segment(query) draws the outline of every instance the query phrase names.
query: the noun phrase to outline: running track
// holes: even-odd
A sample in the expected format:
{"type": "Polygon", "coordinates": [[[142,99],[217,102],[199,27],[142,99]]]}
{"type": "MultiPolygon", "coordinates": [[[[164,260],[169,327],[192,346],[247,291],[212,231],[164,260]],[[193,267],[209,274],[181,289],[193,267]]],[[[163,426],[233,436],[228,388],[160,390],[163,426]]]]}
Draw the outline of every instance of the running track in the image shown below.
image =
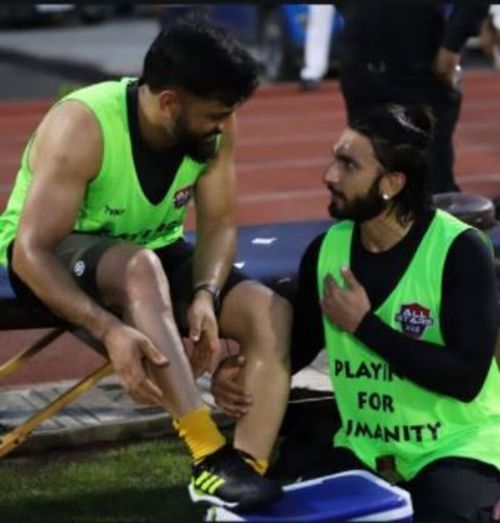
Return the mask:
{"type": "MultiPolygon", "coordinates": [[[[320,90],[310,93],[300,93],[294,83],[262,87],[257,93],[239,112],[239,134],[237,152],[238,198],[239,203],[238,216],[240,224],[255,224],[324,218],[328,197],[321,183],[321,174],[328,163],[331,144],[345,125],[344,106],[337,82],[333,80],[323,84],[320,90]]],[[[466,71],[464,82],[464,100],[460,121],[455,134],[456,178],[463,191],[484,195],[493,198],[500,197],[500,74],[490,71],[466,71]]],[[[0,103],[0,210],[4,207],[17,170],[20,156],[28,137],[50,105],[50,99],[14,103],[0,103]]],[[[79,377],[92,369],[100,362],[101,358],[69,336],[65,335],[1,385],[30,383],[79,377]]],[[[21,344],[30,343],[42,331],[0,332],[0,357],[2,361],[17,350],[21,344]]],[[[193,225],[192,215],[188,223],[188,229],[193,225]]]]}

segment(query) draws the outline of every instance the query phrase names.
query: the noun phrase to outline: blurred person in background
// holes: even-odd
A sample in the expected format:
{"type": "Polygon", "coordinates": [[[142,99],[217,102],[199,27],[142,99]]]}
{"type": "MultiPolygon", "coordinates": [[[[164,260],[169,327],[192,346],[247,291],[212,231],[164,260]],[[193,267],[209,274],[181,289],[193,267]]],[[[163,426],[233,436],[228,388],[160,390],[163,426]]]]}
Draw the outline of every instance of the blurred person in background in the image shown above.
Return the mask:
{"type": "Polygon", "coordinates": [[[304,65],[300,72],[300,88],[305,91],[310,91],[316,89],[328,71],[330,44],[331,44],[332,26],[335,13],[335,7],[331,4],[310,4],[308,8],[305,36],[304,51],[304,65]]]}
{"type": "Polygon", "coordinates": [[[493,66],[495,70],[500,71],[500,4],[494,4],[489,6],[489,12],[481,27],[480,40],[481,46],[486,55],[492,59],[493,66]]]}
{"type": "Polygon", "coordinates": [[[362,116],[376,104],[392,102],[406,104],[428,104],[432,109],[437,121],[432,149],[432,176],[430,180],[430,191],[434,193],[460,190],[454,178],[453,166],[454,162],[453,134],[459,117],[462,100],[461,83],[460,53],[468,37],[478,33],[480,24],[488,12],[488,4],[457,3],[453,4],[422,2],[405,3],[382,0],[375,2],[365,2],[361,0],[339,0],[335,4],[343,18],[343,30],[340,36],[340,84],[350,122],[362,116]]]}

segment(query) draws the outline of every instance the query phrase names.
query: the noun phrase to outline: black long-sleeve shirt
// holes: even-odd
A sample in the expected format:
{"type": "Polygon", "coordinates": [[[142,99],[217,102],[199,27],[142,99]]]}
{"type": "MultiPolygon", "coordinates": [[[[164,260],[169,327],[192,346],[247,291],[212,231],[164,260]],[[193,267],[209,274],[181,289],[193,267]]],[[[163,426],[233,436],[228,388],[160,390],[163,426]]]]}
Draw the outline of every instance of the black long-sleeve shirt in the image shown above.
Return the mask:
{"type": "MultiPolygon", "coordinates": [[[[442,284],[441,325],[445,346],[439,347],[432,343],[415,339],[393,329],[384,323],[372,312],[366,314],[354,335],[369,348],[380,355],[401,375],[430,390],[466,401],[472,400],[481,389],[493,355],[498,328],[498,309],[493,262],[490,250],[477,231],[470,229],[460,234],[451,245],[445,261],[442,284]]],[[[373,310],[377,309],[386,299],[409,264],[433,217],[435,211],[429,211],[426,215],[416,221],[406,236],[392,248],[382,253],[371,253],[362,246],[358,226],[354,230],[351,255],[351,270],[367,292],[373,310]]],[[[324,235],[320,235],[310,244],[301,261],[298,286],[294,299],[294,323],[292,341],[292,373],[296,372],[311,362],[325,345],[322,317],[317,286],[317,266],[319,251],[324,235]]]]}
{"type": "Polygon", "coordinates": [[[443,47],[454,52],[460,52],[468,37],[477,33],[481,22],[488,14],[488,5],[479,3],[472,5],[466,2],[453,4],[442,2],[421,1],[417,2],[401,2],[386,0],[367,1],[359,0],[346,0],[341,2],[335,2],[344,19],[344,26],[340,39],[341,61],[345,63],[355,63],[373,61],[384,61],[391,64],[402,64],[406,63],[427,64],[431,63],[439,47],[443,47]]]}

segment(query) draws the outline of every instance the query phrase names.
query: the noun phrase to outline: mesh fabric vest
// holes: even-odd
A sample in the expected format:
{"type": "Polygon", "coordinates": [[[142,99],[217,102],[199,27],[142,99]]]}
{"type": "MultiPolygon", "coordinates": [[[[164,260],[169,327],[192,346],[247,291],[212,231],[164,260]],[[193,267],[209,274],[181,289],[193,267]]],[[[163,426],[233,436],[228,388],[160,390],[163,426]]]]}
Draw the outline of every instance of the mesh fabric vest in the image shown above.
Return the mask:
{"type": "MultiPolygon", "coordinates": [[[[367,465],[375,470],[377,457],[391,455],[395,458],[396,469],[405,480],[409,480],[428,463],[445,456],[467,457],[490,463],[500,469],[500,375],[496,362],[492,360],[486,380],[480,392],[473,401],[466,403],[424,388],[396,374],[386,361],[349,333],[340,330],[323,316],[324,327],[330,374],[342,420],[342,427],[334,437],[334,445],[349,448],[367,465]]],[[[443,271],[446,255],[454,239],[469,226],[446,213],[438,210],[407,269],[383,304],[374,312],[378,318],[393,329],[440,346],[444,345],[440,324],[441,295],[443,271]]],[[[322,244],[318,264],[319,296],[323,297],[323,278],[330,272],[342,286],[341,266],[349,266],[354,223],[349,221],[342,221],[330,228],[322,244]]]]}
{"type": "MultiPolygon", "coordinates": [[[[109,81],[96,84],[73,92],[60,101],[79,100],[92,110],[99,124],[103,140],[103,155],[100,171],[88,185],[74,227],[75,232],[97,234],[125,240],[153,249],[168,245],[182,236],[187,206],[197,179],[205,168],[207,164],[197,162],[188,156],[184,157],[172,183],[164,198],[156,205],[152,204],[143,193],[135,168],[129,131],[126,97],[126,87],[132,79],[124,78],[120,81],[109,81]]],[[[0,265],[7,266],[7,246],[14,239],[25,198],[33,176],[28,163],[31,139],[24,151],[14,187],[5,211],[0,217],[0,265]]],[[[162,176],[162,166],[158,165],[158,176],[162,176]]],[[[77,143],[71,146],[78,147],[77,143]]]]}

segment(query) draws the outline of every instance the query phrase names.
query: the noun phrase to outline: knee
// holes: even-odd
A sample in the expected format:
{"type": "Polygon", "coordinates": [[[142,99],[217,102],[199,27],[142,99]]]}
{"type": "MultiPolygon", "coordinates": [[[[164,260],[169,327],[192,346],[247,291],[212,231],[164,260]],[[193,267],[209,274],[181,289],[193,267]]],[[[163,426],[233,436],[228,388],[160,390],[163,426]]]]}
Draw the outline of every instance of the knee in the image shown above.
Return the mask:
{"type": "Polygon", "coordinates": [[[240,319],[237,325],[237,340],[240,344],[254,347],[258,351],[273,351],[273,355],[288,361],[291,332],[292,316],[292,308],[289,302],[268,288],[260,284],[252,283],[241,285],[240,296],[232,303],[236,303],[237,310],[232,311],[231,317],[240,319]]]}
{"type": "Polygon", "coordinates": [[[141,300],[158,298],[168,294],[168,281],[165,275],[161,262],[156,254],[152,251],[148,249],[140,249],[130,257],[125,268],[125,291],[129,300],[141,300]]]}

